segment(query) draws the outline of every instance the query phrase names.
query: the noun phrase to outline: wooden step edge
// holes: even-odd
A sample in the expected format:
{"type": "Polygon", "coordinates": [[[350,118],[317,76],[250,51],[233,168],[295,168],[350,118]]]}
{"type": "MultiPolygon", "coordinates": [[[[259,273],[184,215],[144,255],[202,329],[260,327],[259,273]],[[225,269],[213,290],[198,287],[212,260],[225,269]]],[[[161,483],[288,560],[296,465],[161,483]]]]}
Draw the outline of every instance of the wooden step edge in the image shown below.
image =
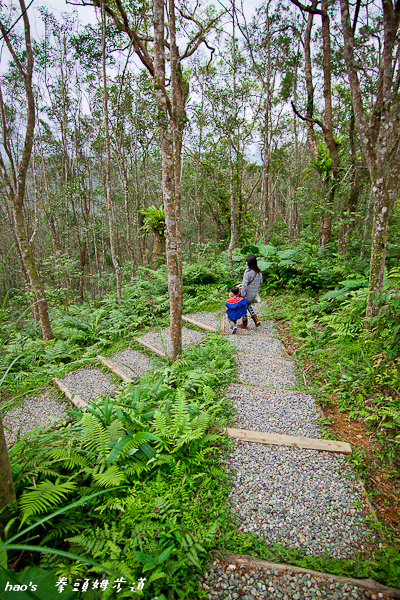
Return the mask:
{"type": "Polygon", "coordinates": [[[182,315],[182,320],[199,328],[206,331],[212,332],[216,332],[216,329],[212,327],[199,322],[189,317],[185,316],[182,315]]]}
{"type": "Polygon", "coordinates": [[[134,341],[143,346],[161,358],[165,360],[168,358],[165,354],[165,353],[159,350],[150,344],[141,340],[141,338],[136,338],[135,336],[134,341]]]}
{"type": "Polygon", "coordinates": [[[81,397],[69,390],[61,381],[56,378],[52,378],[52,383],[57,386],[72,403],[78,408],[82,410],[86,410],[88,403],[84,401],[81,397]]]}
{"type": "Polygon", "coordinates": [[[247,555],[227,554],[216,551],[213,554],[214,558],[220,559],[221,561],[240,567],[258,568],[271,570],[274,569],[291,573],[297,573],[308,574],[315,577],[332,580],[336,582],[344,584],[348,583],[356,586],[362,589],[378,593],[382,593],[396,600],[400,600],[400,590],[395,588],[388,587],[372,579],[358,579],[330,574],[316,571],[284,563],[275,563],[271,562],[247,555]]]}
{"type": "Polygon", "coordinates": [[[297,436],[291,436],[275,433],[259,432],[255,431],[231,428],[225,428],[223,431],[230,437],[245,441],[265,444],[280,445],[295,446],[302,448],[347,454],[352,454],[351,444],[345,442],[340,442],[333,440],[329,440],[314,438],[309,438],[297,436]]]}
{"type": "Polygon", "coordinates": [[[124,381],[128,383],[133,383],[134,380],[123,372],[117,365],[108,359],[102,356],[98,355],[95,357],[115,375],[119,377],[124,381]]]}

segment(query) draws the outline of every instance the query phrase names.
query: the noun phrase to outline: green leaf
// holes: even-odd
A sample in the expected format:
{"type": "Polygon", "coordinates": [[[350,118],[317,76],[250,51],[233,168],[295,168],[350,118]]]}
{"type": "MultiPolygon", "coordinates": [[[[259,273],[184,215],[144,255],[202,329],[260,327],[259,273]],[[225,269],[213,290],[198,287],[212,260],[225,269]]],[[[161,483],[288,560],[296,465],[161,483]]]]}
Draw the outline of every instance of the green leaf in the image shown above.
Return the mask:
{"type": "Polygon", "coordinates": [[[275,246],[269,245],[260,244],[259,247],[259,251],[262,256],[268,257],[268,256],[277,254],[277,250],[275,246]]]}
{"type": "Polygon", "coordinates": [[[284,259],[288,259],[292,257],[296,254],[296,250],[294,249],[286,249],[288,250],[279,251],[278,250],[277,255],[281,260],[284,259]]]}
{"type": "Polygon", "coordinates": [[[157,436],[153,434],[146,432],[138,432],[140,433],[136,434],[135,439],[139,441],[144,440],[156,441],[160,443],[163,443],[163,440],[162,440],[157,436]]]}
{"type": "Polygon", "coordinates": [[[295,264],[294,261],[290,260],[281,260],[280,265],[281,266],[290,266],[295,264]]]}
{"type": "Polygon", "coordinates": [[[24,491],[20,500],[20,505],[22,516],[21,525],[25,522],[28,517],[44,512],[54,505],[58,504],[65,498],[67,494],[71,492],[76,488],[76,483],[69,481],[62,483],[55,484],[47,480],[34,487],[26,488],[31,491],[24,491]]]}
{"type": "Polygon", "coordinates": [[[0,548],[4,547],[8,547],[9,544],[18,538],[25,535],[30,531],[40,525],[57,516],[66,512],[71,509],[84,503],[94,498],[107,492],[125,488],[125,486],[120,486],[110,490],[105,490],[99,491],[84,497],[75,502],[63,507],[41,519],[40,520],[14,535],[14,536],[2,544],[0,544],[0,548]]]}
{"type": "MultiPolygon", "coordinates": [[[[0,548],[0,566],[1,566],[5,569],[7,569],[8,561],[8,557],[6,549],[2,548],[1,550],[0,548]]],[[[1,586],[0,589],[2,589],[1,586]]]]}
{"type": "Polygon", "coordinates": [[[273,263],[269,261],[266,261],[262,259],[261,259],[257,261],[258,266],[261,271],[265,271],[266,270],[273,265],[273,263]]]}
{"type": "Polygon", "coordinates": [[[143,564],[150,563],[154,565],[155,565],[155,561],[153,557],[152,556],[139,551],[135,551],[134,553],[137,559],[143,564]]]}
{"type": "Polygon", "coordinates": [[[248,256],[246,255],[252,254],[254,255],[259,253],[259,246],[257,245],[247,245],[240,249],[242,254],[241,260],[243,260],[243,255],[248,256]]]}
{"type": "Polygon", "coordinates": [[[116,465],[111,465],[107,470],[102,473],[94,474],[93,479],[97,484],[103,487],[113,486],[118,485],[126,479],[125,474],[120,471],[116,465]]]}
{"type": "Polygon", "coordinates": [[[349,290],[345,288],[343,288],[339,290],[330,291],[320,298],[320,301],[328,300],[329,299],[333,299],[348,292],[349,290]]]}
{"type": "Polygon", "coordinates": [[[129,436],[125,436],[124,438],[120,438],[115,445],[113,449],[110,453],[107,460],[107,467],[109,467],[116,459],[118,455],[127,443],[131,441],[133,439],[129,436]]]}
{"type": "Polygon", "coordinates": [[[174,546],[170,546],[165,550],[155,559],[155,563],[158,565],[159,565],[166,560],[175,549],[174,546]]]}
{"type": "Polygon", "coordinates": [[[145,443],[140,446],[140,450],[145,454],[147,458],[152,459],[150,458],[155,458],[156,454],[149,444],[145,443]]]}

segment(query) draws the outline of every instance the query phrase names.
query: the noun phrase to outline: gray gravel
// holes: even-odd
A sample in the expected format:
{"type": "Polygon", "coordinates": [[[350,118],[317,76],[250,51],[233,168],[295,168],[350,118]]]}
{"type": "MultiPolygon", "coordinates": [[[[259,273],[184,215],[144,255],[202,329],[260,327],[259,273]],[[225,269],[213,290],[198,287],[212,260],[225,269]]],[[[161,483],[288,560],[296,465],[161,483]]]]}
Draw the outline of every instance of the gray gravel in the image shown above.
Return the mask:
{"type": "MultiPolygon", "coordinates": [[[[267,336],[269,337],[276,336],[276,327],[273,321],[269,320],[263,320],[260,314],[259,319],[261,323],[260,327],[256,327],[250,315],[248,315],[248,327],[245,329],[238,329],[235,335],[240,336],[250,336],[254,339],[267,336]]],[[[237,322],[240,323],[241,319],[237,322]]]]}
{"type": "Polygon", "coordinates": [[[252,569],[243,566],[239,567],[216,559],[209,566],[201,581],[200,585],[207,594],[206,598],[213,600],[220,598],[226,600],[300,600],[320,598],[330,598],[334,600],[363,600],[367,599],[376,600],[385,598],[383,593],[372,593],[350,583],[343,584],[333,580],[309,574],[287,572],[283,570],[258,568],[252,569]]]}
{"type": "Polygon", "coordinates": [[[190,314],[184,315],[191,318],[203,324],[207,325],[216,329],[220,326],[221,319],[224,313],[225,312],[221,310],[216,312],[207,312],[205,311],[201,312],[197,312],[190,314]]]}
{"type": "Polygon", "coordinates": [[[38,427],[46,427],[55,422],[68,418],[65,410],[71,409],[71,403],[60,401],[55,392],[48,390],[35,397],[25,397],[20,406],[12,407],[3,418],[3,423],[7,444],[12,445],[16,442],[18,429],[20,429],[20,435],[21,437],[38,427]]]}
{"type": "Polygon", "coordinates": [[[69,373],[61,380],[71,391],[87,402],[113,394],[117,389],[112,380],[110,375],[102,373],[101,369],[95,368],[88,368],[69,373]]]}
{"type": "MultiPolygon", "coordinates": [[[[162,331],[149,332],[139,338],[152,345],[159,350],[169,355],[171,346],[171,336],[170,327],[168,327],[161,330],[162,331]]],[[[187,328],[188,327],[182,327],[182,343],[183,347],[202,341],[206,336],[205,332],[187,328]]]]}
{"type": "Polygon", "coordinates": [[[235,345],[240,352],[263,355],[270,357],[286,358],[287,355],[284,354],[282,350],[282,344],[278,339],[265,335],[266,332],[263,332],[263,335],[258,337],[252,336],[244,336],[241,331],[238,335],[231,335],[229,341],[235,345]]]}
{"type": "Polygon", "coordinates": [[[136,378],[141,376],[154,368],[149,357],[143,353],[129,349],[125,350],[117,353],[109,357],[109,360],[113,361],[128,377],[136,378]]]}
{"type": "Polygon", "coordinates": [[[235,471],[231,498],[241,531],[259,533],[264,537],[267,543],[278,543],[285,546],[304,550],[307,554],[320,555],[326,552],[333,558],[350,558],[357,549],[362,550],[367,548],[369,535],[363,522],[364,511],[356,506],[362,505],[361,489],[344,457],[325,452],[282,446],[265,445],[236,441],[234,449],[227,460],[227,465],[235,471]]]}
{"type": "MultiPolygon", "coordinates": [[[[241,530],[261,534],[269,544],[277,543],[316,555],[327,553],[334,558],[351,557],[356,549],[366,549],[372,536],[366,529],[364,522],[365,513],[361,490],[348,464],[342,455],[284,446],[276,446],[236,441],[233,451],[227,460],[227,465],[235,473],[231,495],[232,504],[241,530]]],[[[296,384],[294,361],[269,356],[275,337],[272,330],[273,336],[257,336],[248,340],[257,351],[257,355],[238,351],[236,359],[239,365],[239,379],[253,386],[270,386],[281,389],[268,389],[237,384],[227,388],[227,396],[231,398],[237,410],[234,426],[245,429],[290,435],[319,436],[319,429],[315,422],[318,416],[314,399],[306,394],[282,389],[287,386],[296,384]]]]}
{"type": "Polygon", "coordinates": [[[296,385],[295,367],[293,362],[286,359],[270,358],[257,354],[252,355],[239,352],[237,356],[237,360],[239,364],[239,380],[244,383],[255,385],[280,388],[296,385]]]}
{"type": "Polygon", "coordinates": [[[226,396],[231,399],[237,411],[235,421],[238,428],[258,431],[316,438],[320,435],[318,429],[314,424],[319,415],[313,398],[307,394],[282,389],[278,390],[239,385],[231,385],[227,390],[226,396]]]}

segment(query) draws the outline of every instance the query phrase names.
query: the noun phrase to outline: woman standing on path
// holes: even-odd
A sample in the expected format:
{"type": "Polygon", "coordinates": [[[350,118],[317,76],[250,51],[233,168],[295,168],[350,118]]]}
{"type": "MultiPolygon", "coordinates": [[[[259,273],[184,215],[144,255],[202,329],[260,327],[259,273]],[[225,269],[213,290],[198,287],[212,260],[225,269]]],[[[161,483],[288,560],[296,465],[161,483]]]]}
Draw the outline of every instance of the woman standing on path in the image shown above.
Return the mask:
{"type": "MultiPolygon", "coordinates": [[[[257,264],[257,260],[255,255],[249,255],[246,260],[247,267],[244,273],[241,289],[241,296],[247,298],[247,309],[251,316],[257,328],[261,325],[253,307],[253,304],[258,294],[259,289],[263,279],[262,274],[257,264]]],[[[243,329],[247,328],[248,323],[247,314],[242,319],[242,324],[236,326],[243,329]]]]}

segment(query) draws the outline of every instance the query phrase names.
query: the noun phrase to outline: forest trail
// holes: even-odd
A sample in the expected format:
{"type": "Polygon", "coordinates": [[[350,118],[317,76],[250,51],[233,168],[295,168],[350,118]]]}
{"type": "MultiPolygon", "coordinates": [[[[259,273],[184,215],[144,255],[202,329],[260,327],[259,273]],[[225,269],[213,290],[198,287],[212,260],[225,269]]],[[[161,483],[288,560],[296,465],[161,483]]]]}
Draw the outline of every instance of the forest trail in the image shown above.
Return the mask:
{"type": "MultiPolygon", "coordinates": [[[[343,455],[285,446],[264,445],[236,440],[226,466],[234,472],[231,499],[240,530],[244,532],[262,534],[267,544],[278,544],[287,548],[294,548],[315,556],[327,554],[335,559],[350,558],[358,551],[366,550],[370,544],[378,541],[365,521],[371,517],[360,484],[343,455]]],[[[233,427],[255,431],[318,438],[320,433],[317,421],[319,414],[315,400],[307,392],[290,389],[296,387],[296,366],[294,360],[285,355],[273,321],[262,321],[262,326],[258,328],[249,320],[249,327],[230,336],[230,340],[237,348],[239,383],[227,387],[226,394],[232,401],[237,411],[233,427]]],[[[338,580],[331,576],[286,570],[275,565],[254,565],[252,561],[231,556],[222,559],[216,558],[202,578],[201,584],[209,600],[220,598],[227,600],[265,600],[269,599],[298,600],[328,597],[338,599],[385,598],[385,593],[371,591],[371,586],[338,580]]]]}
{"type": "MultiPolygon", "coordinates": [[[[378,542],[365,520],[370,516],[360,485],[343,455],[295,447],[266,445],[235,440],[226,464],[233,474],[231,500],[241,532],[262,534],[267,544],[276,544],[317,556],[326,554],[335,559],[350,558],[358,551],[368,550],[369,544],[378,542]]],[[[273,321],[264,321],[257,329],[251,321],[247,330],[241,330],[228,338],[236,346],[239,382],[226,388],[226,394],[232,401],[237,411],[233,427],[256,431],[319,438],[320,432],[316,422],[319,416],[315,400],[304,391],[296,391],[296,366],[294,360],[285,355],[273,321]]],[[[336,599],[387,598],[385,594],[369,591],[352,583],[339,582],[333,577],[251,565],[235,557],[215,558],[199,581],[210,600],[221,598],[225,600],[294,599],[329,597],[336,599]]],[[[98,368],[89,367],[69,373],[62,381],[73,393],[79,395],[84,401],[115,393],[117,380],[98,368]]],[[[21,433],[38,425],[38,419],[63,418],[64,410],[53,394],[47,392],[49,405],[44,412],[39,399],[26,401],[22,407],[10,410],[5,424],[15,437],[17,426],[22,426],[21,433]],[[52,410],[51,403],[55,402],[56,410],[52,410]]],[[[152,368],[152,360],[143,352],[128,349],[107,358],[134,379],[152,368]]],[[[158,331],[147,332],[141,339],[162,352],[169,353],[170,341],[169,327],[158,331]]],[[[206,332],[183,327],[183,346],[200,343],[207,336],[206,332]]],[[[222,312],[190,315],[202,324],[218,328],[222,312]]]]}

